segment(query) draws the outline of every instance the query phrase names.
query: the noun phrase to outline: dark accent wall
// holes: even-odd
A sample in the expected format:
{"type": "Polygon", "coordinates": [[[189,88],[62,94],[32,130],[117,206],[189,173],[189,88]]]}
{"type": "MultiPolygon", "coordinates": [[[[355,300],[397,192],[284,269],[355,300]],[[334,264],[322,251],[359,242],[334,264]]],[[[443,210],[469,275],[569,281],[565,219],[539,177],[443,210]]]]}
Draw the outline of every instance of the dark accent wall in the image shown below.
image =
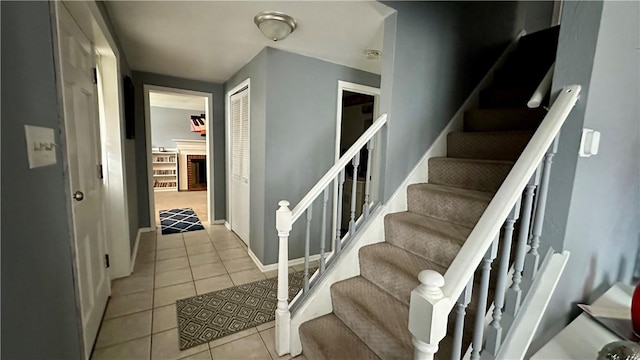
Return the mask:
{"type": "Polygon", "coordinates": [[[386,134],[386,164],[384,184],[384,198],[388,200],[447,124],[466,98],[521,29],[533,31],[550,26],[553,7],[551,2],[420,2],[389,1],[384,3],[398,12],[386,19],[384,34],[381,113],[389,113],[389,125],[386,134]]]}
{"type": "Polygon", "coordinates": [[[617,282],[630,283],[640,237],[640,117],[640,51],[640,2],[604,1],[574,2],[565,2],[559,40],[558,53],[553,81],[553,89],[555,93],[565,85],[582,84],[582,94],[561,132],[559,149],[553,164],[543,235],[554,244],[554,248],[571,251],[570,258],[553,296],[530,351],[535,352],[580,312],[575,303],[590,303],[617,282]],[[601,131],[600,151],[597,155],[587,158],[577,157],[582,127],[601,131]]]}
{"type": "Polygon", "coordinates": [[[225,152],[224,107],[223,88],[222,84],[211,83],[137,71],[132,71],[135,90],[135,117],[136,121],[135,132],[135,157],[139,227],[150,227],[149,210],[147,163],[146,155],[147,151],[145,123],[144,94],[143,88],[144,84],[196,91],[213,93],[213,113],[211,121],[213,149],[209,151],[214,154],[209,165],[213,166],[214,176],[213,184],[214,194],[214,202],[213,206],[215,219],[225,219],[226,215],[225,152]]]}
{"type": "Polygon", "coordinates": [[[50,7],[48,2],[18,2],[0,1],[2,54],[1,64],[2,90],[1,156],[2,160],[1,233],[1,358],[6,359],[79,359],[82,355],[78,321],[76,317],[76,304],[72,266],[69,208],[70,195],[63,178],[63,161],[61,131],[55,73],[50,7]],[[27,124],[55,129],[57,148],[57,164],[34,169],[28,167],[24,129],[27,124]]]}

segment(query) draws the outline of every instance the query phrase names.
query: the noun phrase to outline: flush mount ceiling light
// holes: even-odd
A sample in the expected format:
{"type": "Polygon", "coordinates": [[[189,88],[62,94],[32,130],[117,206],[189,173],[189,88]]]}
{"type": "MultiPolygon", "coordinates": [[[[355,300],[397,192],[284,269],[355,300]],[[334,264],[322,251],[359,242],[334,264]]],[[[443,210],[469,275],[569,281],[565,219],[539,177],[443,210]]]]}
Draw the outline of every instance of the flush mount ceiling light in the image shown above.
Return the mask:
{"type": "Polygon", "coordinates": [[[284,39],[296,29],[297,25],[295,19],[288,15],[277,11],[265,11],[257,14],[254,18],[254,22],[265,36],[266,37],[274,41],[280,41],[284,39]]]}

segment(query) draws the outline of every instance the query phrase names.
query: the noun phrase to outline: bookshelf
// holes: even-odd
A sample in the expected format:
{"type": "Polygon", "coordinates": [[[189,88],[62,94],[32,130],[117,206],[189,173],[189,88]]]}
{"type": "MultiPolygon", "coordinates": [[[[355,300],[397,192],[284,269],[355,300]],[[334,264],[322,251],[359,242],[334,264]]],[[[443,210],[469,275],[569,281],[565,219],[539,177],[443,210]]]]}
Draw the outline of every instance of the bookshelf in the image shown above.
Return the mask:
{"type": "Polygon", "coordinates": [[[178,191],[178,153],[175,151],[164,151],[162,152],[153,150],[152,153],[152,164],[154,191],[178,191]]]}

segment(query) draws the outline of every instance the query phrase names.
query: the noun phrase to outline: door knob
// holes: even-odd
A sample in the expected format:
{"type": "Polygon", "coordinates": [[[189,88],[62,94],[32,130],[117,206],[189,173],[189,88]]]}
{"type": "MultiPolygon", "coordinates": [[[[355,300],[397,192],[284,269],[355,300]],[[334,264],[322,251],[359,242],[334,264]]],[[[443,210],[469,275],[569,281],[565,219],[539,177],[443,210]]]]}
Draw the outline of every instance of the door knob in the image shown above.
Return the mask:
{"type": "Polygon", "coordinates": [[[82,201],[84,198],[84,193],[81,191],[77,191],[73,194],[73,198],[77,201],[82,201]]]}

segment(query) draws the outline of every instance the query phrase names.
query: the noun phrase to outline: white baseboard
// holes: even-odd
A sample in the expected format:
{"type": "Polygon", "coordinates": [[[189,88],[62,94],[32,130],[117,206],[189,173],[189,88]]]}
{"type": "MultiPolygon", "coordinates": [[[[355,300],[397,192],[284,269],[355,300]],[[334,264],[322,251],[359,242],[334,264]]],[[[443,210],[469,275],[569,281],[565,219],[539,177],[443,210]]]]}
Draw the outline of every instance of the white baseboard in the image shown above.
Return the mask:
{"type": "Polygon", "coordinates": [[[215,225],[225,225],[226,227],[226,220],[222,219],[220,220],[214,220],[212,224],[215,225]]]}
{"type": "Polygon", "coordinates": [[[224,223],[223,223],[226,228],[230,231],[232,230],[231,227],[230,223],[228,221],[224,220],[224,223]]]}
{"type": "Polygon", "coordinates": [[[141,236],[142,233],[154,231],[155,230],[150,227],[146,227],[144,228],[140,228],[138,229],[135,241],[133,252],[131,256],[131,267],[130,272],[133,273],[137,256],[139,244],[141,236]]]}
{"type": "Polygon", "coordinates": [[[330,286],[335,282],[359,275],[359,263],[358,252],[361,247],[378,242],[384,241],[384,218],[386,214],[407,211],[407,187],[412,184],[428,182],[428,160],[432,157],[446,156],[447,150],[447,135],[452,132],[462,131],[465,111],[478,107],[480,90],[491,86],[494,72],[503,65],[510,53],[516,48],[519,38],[524,35],[526,31],[522,30],[498,59],[453,116],[450,121],[402,183],[394,192],[386,203],[374,212],[375,216],[352,241],[354,242],[348,250],[342,253],[336,264],[332,268],[331,272],[317,284],[313,291],[306,300],[297,310],[290,323],[290,356],[297,356],[302,352],[302,348],[298,330],[300,325],[307,321],[332,312],[330,286]]]}
{"type": "MultiPolygon", "coordinates": [[[[266,265],[263,264],[253,252],[251,249],[248,249],[248,254],[262,273],[271,271],[278,270],[278,263],[266,265]]],[[[289,260],[288,265],[289,267],[304,264],[304,257],[300,258],[289,260]]],[[[309,261],[316,261],[320,259],[320,255],[312,255],[309,257],[309,261]]],[[[334,253],[331,252],[325,253],[325,258],[327,258],[334,253]]]]}

